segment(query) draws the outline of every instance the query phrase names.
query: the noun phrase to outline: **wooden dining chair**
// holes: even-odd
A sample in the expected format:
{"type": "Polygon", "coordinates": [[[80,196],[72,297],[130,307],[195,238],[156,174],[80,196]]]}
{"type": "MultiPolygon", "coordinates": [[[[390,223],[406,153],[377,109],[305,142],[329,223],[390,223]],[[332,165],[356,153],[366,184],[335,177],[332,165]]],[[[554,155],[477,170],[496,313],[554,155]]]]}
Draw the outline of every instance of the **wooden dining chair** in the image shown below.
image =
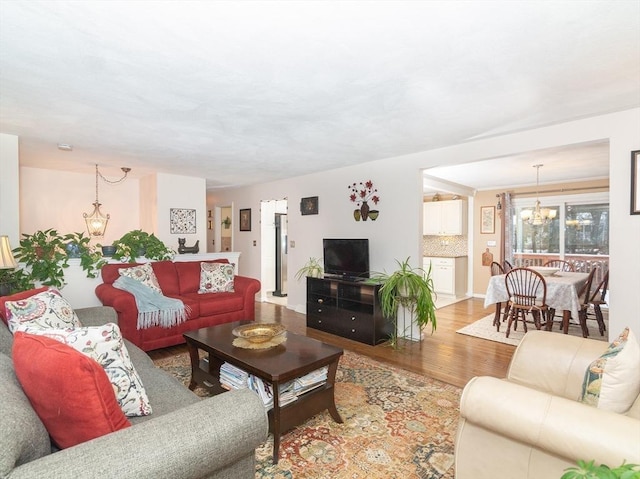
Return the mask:
{"type": "Polygon", "coordinates": [[[502,275],[500,274],[505,274],[504,268],[498,263],[494,261],[494,262],[491,263],[491,276],[502,275]]]}
{"type": "Polygon", "coordinates": [[[569,272],[575,272],[575,269],[573,265],[569,262],[564,260],[558,260],[560,259],[556,260],[550,260],[546,262],[543,266],[548,267],[555,267],[559,269],[560,271],[569,272]]]}
{"type": "Polygon", "coordinates": [[[509,298],[509,311],[506,337],[509,337],[512,323],[516,331],[518,320],[522,321],[525,333],[527,332],[526,317],[528,313],[532,313],[534,326],[540,331],[544,319],[548,322],[549,309],[546,300],[547,286],[544,277],[536,271],[526,268],[515,268],[506,274],[505,279],[506,288],[509,298]]]}
{"type": "MultiPolygon", "coordinates": [[[[600,334],[603,336],[606,328],[601,307],[602,305],[607,304],[606,298],[608,287],[609,271],[607,270],[601,281],[591,293],[588,302],[590,307],[593,307],[595,318],[597,322],[600,334]]],[[[587,309],[587,314],[590,312],[587,309]]]]}
{"type": "Polygon", "coordinates": [[[503,269],[505,273],[506,273],[512,270],[513,268],[512,264],[509,261],[505,260],[503,262],[503,269]]]}

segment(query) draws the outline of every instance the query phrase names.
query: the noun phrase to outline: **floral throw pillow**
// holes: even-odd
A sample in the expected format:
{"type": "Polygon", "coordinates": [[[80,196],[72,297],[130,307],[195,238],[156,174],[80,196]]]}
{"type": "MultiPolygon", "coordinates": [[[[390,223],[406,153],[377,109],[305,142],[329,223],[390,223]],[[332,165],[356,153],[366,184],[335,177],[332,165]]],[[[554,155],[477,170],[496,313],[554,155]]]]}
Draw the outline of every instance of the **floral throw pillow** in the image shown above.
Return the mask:
{"type": "Polygon", "coordinates": [[[590,364],[585,374],[580,401],[598,408],[624,414],[632,406],[640,391],[640,347],[632,331],[627,327],[609,346],[604,353],[590,364]]]}
{"type": "Polygon", "coordinates": [[[118,270],[120,275],[128,277],[138,281],[150,288],[158,293],[163,294],[156,276],[150,263],[145,263],[145,264],[138,266],[127,268],[121,268],[118,270]]]}
{"type": "Polygon", "coordinates": [[[103,368],[113,387],[117,401],[126,416],[143,416],[151,414],[152,410],[149,400],[141,380],[131,361],[118,326],[113,323],[108,323],[102,326],[92,327],[81,327],[73,329],[51,329],[27,328],[25,332],[36,335],[49,337],[67,345],[98,362],[103,368]]]}
{"type": "Polygon", "coordinates": [[[232,263],[213,263],[201,262],[201,268],[200,283],[198,293],[229,292],[234,292],[234,273],[235,265],[232,263]]]}
{"type": "Polygon", "coordinates": [[[7,301],[5,305],[8,329],[13,333],[19,330],[23,330],[27,328],[73,328],[82,326],[80,321],[72,307],[61,295],[57,289],[53,288],[47,290],[36,294],[25,299],[14,301],[7,301]]]}

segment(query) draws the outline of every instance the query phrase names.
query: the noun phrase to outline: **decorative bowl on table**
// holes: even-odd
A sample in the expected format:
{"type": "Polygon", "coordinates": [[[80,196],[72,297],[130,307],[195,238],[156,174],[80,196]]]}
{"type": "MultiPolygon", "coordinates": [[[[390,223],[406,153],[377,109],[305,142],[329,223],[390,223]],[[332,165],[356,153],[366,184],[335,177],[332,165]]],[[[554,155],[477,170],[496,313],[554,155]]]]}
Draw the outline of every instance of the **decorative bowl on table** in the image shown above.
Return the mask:
{"type": "Polygon", "coordinates": [[[232,334],[237,337],[244,339],[252,343],[263,343],[271,340],[285,333],[286,332],[286,328],[280,324],[270,323],[253,323],[240,326],[233,329],[232,334]]]}
{"type": "Polygon", "coordinates": [[[555,274],[560,271],[560,269],[556,267],[531,266],[530,269],[531,269],[539,273],[543,276],[550,276],[555,274]]]}

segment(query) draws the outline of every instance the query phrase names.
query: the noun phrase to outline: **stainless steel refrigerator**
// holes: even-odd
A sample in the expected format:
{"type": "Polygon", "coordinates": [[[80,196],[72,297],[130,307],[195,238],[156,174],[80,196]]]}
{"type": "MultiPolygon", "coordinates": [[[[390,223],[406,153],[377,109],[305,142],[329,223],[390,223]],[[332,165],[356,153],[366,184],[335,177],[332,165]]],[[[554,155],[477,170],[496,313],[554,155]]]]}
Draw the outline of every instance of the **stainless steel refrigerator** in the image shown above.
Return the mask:
{"type": "Polygon", "coordinates": [[[275,290],[273,294],[275,296],[283,297],[287,296],[287,256],[288,252],[287,245],[287,214],[277,213],[275,215],[275,232],[276,238],[275,242],[276,252],[275,256],[276,266],[275,264],[276,283],[275,290]]]}

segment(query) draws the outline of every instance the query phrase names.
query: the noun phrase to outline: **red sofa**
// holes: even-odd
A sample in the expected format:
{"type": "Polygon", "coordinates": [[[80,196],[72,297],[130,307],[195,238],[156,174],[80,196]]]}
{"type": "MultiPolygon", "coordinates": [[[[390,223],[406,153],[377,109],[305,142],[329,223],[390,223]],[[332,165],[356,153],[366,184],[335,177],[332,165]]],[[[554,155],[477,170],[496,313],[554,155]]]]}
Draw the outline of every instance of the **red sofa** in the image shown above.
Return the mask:
{"type": "MultiPolygon", "coordinates": [[[[191,309],[187,321],[170,328],[153,327],[146,329],[137,329],[137,320],[138,312],[134,296],[128,292],[115,288],[112,283],[119,277],[119,269],[136,266],[140,263],[114,264],[106,264],[101,271],[103,283],[96,287],[95,293],[103,305],[113,307],[118,315],[118,324],[124,337],[145,351],[184,343],[183,333],[205,327],[241,320],[255,320],[255,296],[260,290],[260,282],[252,277],[234,276],[234,292],[208,293],[202,294],[198,293],[200,279],[201,261],[177,262],[167,261],[151,262],[151,264],[164,296],[181,299],[191,309]]],[[[206,262],[229,262],[226,260],[214,260],[206,262]]]]}

